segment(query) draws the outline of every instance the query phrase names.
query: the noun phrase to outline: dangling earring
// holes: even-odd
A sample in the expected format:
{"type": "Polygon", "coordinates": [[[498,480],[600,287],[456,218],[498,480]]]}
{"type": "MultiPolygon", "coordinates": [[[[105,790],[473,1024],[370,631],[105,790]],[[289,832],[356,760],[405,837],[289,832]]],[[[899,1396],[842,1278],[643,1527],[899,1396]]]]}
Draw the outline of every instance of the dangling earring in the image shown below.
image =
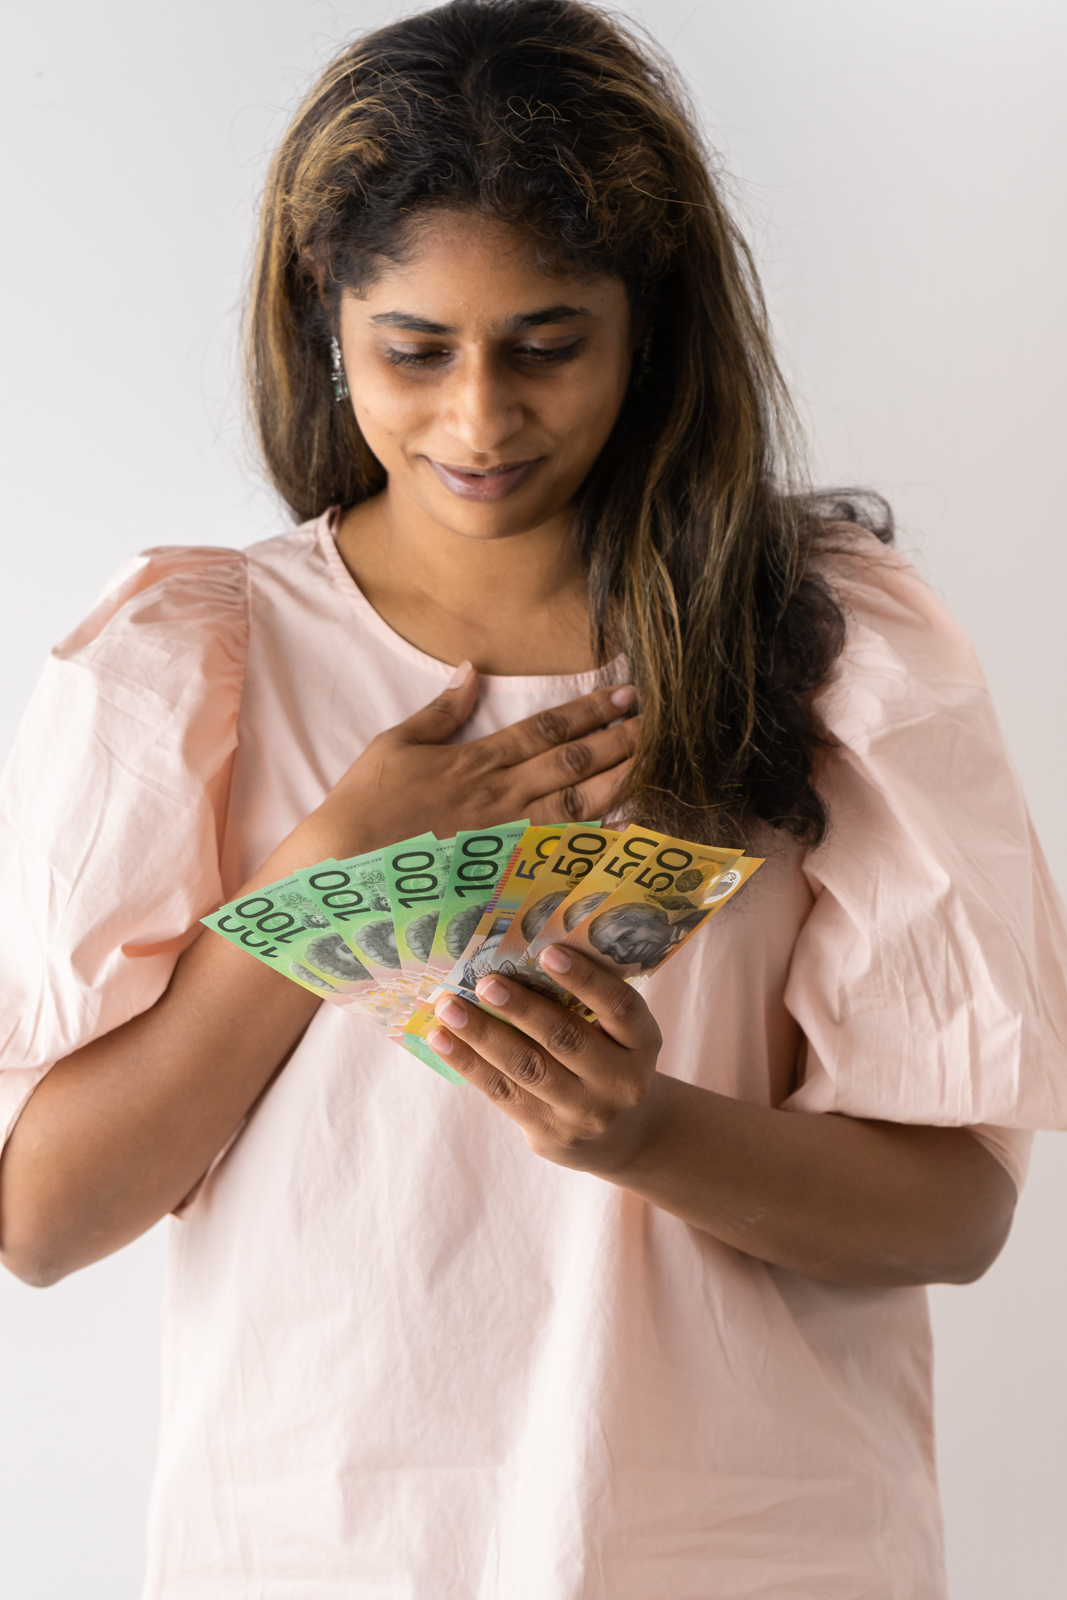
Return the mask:
{"type": "Polygon", "coordinates": [[[343,365],[340,347],[336,337],[332,336],[330,342],[331,364],[332,362],[331,376],[334,402],[339,402],[349,397],[349,389],[343,365]]]}
{"type": "Polygon", "coordinates": [[[652,373],[651,353],[653,342],[653,333],[651,328],[646,334],[634,358],[632,385],[635,392],[642,393],[646,389],[652,373]]]}

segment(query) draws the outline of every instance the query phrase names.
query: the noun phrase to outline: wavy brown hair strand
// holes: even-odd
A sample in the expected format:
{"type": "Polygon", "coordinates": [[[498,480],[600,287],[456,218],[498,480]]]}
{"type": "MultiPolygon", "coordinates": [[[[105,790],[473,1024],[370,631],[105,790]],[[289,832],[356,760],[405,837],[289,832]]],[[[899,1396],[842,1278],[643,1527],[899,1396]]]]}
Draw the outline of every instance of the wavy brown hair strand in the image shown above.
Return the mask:
{"type": "Polygon", "coordinates": [[[722,197],[685,94],[670,65],[616,19],[580,0],[455,0],[360,38],[331,64],[303,103],[274,161],[267,187],[248,323],[248,364],[254,415],[272,482],[300,519],[359,502],[383,487],[383,471],[362,439],[352,409],[332,403],[329,346],[342,292],[366,284],[383,261],[401,259],[428,207],[472,208],[524,228],[546,267],[621,277],[652,341],[648,383],[633,383],[612,434],[575,504],[575,539],[588,569],[592,629],[599,662],[624,650],[642,701],[643,733],[625,806],[631,816],[687,836],[742,839],[760,822],[817,843],[828,820],[812,777],[823,738],[812,706],[845,637],[843,615],[809,559],[830,523],[852,516],[889,539],[889,518],[845,497],[823,502],[796,492],[795,420],[768,337],[766,312],[750,255],[722,197]]]}

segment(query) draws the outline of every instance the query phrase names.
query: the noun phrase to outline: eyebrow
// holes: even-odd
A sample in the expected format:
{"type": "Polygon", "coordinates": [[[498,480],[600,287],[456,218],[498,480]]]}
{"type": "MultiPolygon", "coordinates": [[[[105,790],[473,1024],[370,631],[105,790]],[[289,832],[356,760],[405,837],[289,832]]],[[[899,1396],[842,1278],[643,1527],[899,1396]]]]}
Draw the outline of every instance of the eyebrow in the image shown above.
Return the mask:
{"type": "MultiPolygon", "coordinates": [[[[501,332],[513,332],[574,319],[589,317],[593,315],[587,308],[559,304],[506,318],[500,326],[501,332]]],[[[446,336],[456,334],[456,329],[407,312],[397,310],[374,315],[370,320],[374,326],[386,326],[403,330],[431,335],[446,336]]]]}

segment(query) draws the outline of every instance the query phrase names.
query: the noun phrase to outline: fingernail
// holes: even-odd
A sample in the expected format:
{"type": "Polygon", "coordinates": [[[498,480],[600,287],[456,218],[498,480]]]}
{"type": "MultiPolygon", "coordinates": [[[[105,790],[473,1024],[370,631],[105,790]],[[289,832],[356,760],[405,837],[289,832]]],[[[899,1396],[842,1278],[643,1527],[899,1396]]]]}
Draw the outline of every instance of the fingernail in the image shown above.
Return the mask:
{"type": "Polygon", "coordinates": [[[510,996],[509,991],[504,984],[494,977],[480,979],[476,987],[476,992],[481,999],[492,1005],[499,1006],[506,1004],[510,996]]]}
{"type": "Polygon", "coordinates": [[[540,964],[549,971],[556,973],[566,972],[572,964],[571,956],[562,948],[554,945],[548,947],[540,953],[540,964]]]}
{"type": "Polygon", "coordinates": [[[446,1055],[452,1052],[453,1042],[450,1036],[442,1030],[436,1029],[430,1031],[427,1037],[427,1041],[433,1051],[439,1055],[446,1055]]]}
{"type": "Polygon", "coordinates": [[[437,1017],[450,1027],[460,1028],[466,1025],[467,1019],[467,1014],[463,1006],[453,998],[439,1000],[435,1009],[437,1017]]]}
{"type": "Polygon", "coordinates": [[[621,709],[627,709],[633,705],[637,692],[635,686],[627,685],[614,690],[610,697],[612,703],[621,709]]]}
{"type": "Polygon", "coordinates": [[[466,660],[458,665],[446,686],[446,690],[461,687],[467,680],[472,670],[472,661],[466,660]]]}

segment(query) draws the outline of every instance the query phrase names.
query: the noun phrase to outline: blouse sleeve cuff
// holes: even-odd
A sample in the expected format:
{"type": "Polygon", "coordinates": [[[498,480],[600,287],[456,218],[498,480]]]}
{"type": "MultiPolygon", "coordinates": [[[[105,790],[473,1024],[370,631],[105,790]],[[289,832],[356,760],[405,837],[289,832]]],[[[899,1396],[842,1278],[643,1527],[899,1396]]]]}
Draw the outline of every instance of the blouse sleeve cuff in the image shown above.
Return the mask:
{"type": "Polygon", "coordinates": [[[1028,1171],[1034,1135],[1032,1130],[999,1127],[985,1124],[968,1126],[968,1131],[1002,1164],[1012,1178],[1017,1191],[1021,1193],[1028,1171]]]}
{"type": "Polygon", "coordinates": [[[34,1089],[47,1073],[53,1063],[31,1068],[11,1068],[0,1071],[0,1151],[5,1145],[34,1089]]]}

